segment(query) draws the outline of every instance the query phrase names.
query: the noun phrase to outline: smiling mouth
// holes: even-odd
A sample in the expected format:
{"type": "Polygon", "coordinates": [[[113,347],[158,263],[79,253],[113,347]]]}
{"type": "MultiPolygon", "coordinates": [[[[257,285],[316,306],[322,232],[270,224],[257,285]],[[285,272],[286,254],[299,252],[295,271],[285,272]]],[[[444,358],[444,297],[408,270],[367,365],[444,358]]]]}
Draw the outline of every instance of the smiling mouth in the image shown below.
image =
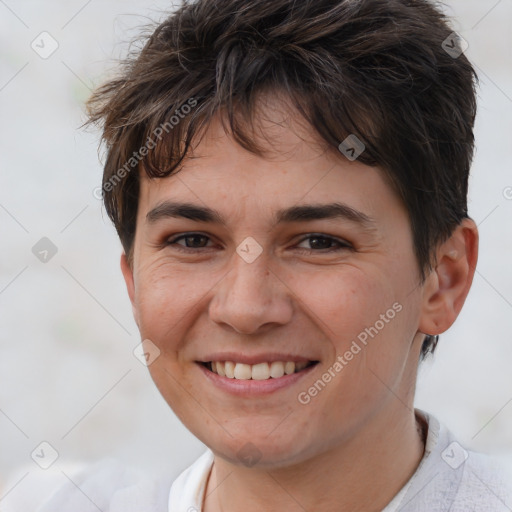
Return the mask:
{"type": "Polygon", "coordinates": [[[300,362],[287,361],[287,362],[276,361],[269,363],[264,362],[252,365],[240,363],[236,363],[232,361],[213,361],[211,362],[199,362],[208,370],[222,377],[238,380],[262,380],[277,379],[287,375],[300,372],[318,363],[318,361],[300,362]]]}

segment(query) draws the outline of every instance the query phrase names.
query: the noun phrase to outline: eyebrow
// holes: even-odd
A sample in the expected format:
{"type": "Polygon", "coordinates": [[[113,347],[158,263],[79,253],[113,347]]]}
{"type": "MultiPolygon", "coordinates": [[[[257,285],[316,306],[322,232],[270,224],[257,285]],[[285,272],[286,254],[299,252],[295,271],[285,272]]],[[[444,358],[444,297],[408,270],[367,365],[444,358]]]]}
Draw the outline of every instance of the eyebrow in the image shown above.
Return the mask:
{"type": "MultiPolygon", "coordinates": [[[[370,216],[343,203],[335,202],[336,203],[298,205],[280,210],[274,215],[274,224],[300,222],[329,219],[344,219],[354,223],[369,232],[376,231],[377,227],[376,221],[370,216]]],[[[183,202],[163,201],[146,214],[146,224],[154,224],[165,218],[180,218],[209,223],[215,223],[226,226],[227,222],[223,215],[217,211],[205,206],[201,206],[190,203],[183,202]]]]}

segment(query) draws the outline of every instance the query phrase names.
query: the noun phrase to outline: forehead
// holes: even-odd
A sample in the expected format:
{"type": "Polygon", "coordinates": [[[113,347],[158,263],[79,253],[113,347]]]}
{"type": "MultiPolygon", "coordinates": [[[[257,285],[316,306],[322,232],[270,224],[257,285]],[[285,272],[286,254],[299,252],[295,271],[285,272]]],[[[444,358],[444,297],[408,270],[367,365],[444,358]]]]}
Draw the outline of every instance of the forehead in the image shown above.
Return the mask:
{"type": "Polygon", "coordinates": [[[377,203],[400,203],[399,199],[379,168],[367,166],[356,161],[350,161],[338,151],[327,147],[314,130],[287,102],[266,98],[259,106],[250,131],[255,138],[256,144],[266,152],[262,157],[246,150],[227,133],[219,115],[213,118],[200,138],[184,159],[178,171],[165,178],[149,179],[142,172],[139,202],[139,219],[144,222],[149,212],[166,200],[178,200],[223,210],[225,219],[235,219],[234,213],[245,214],[263,213],[263,208],[281,209],[294,204],[309,203],[330,203],[342,201],[357,210],[366,210],[369,218],[377,203]]]}

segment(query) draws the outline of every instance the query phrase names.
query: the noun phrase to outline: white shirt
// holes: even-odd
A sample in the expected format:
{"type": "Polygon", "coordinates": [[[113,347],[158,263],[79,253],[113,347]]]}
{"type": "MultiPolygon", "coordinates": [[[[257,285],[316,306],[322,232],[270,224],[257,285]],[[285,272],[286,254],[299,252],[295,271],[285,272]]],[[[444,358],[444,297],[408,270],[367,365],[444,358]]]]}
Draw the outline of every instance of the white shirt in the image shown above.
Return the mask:
{"type": "MultiPolygon", "coordinates": [[[[452,434],[431,415],[416,409],[416,413],[424,417],[428,425],[428,431],[424,456],[412,477],[382,512],[512,512],[512,470],[488,456],[464,449],[454,438],[452,434]]],[[[171,483],[164,475],[160,481],[146,478],[137,471],[127,468],[112,460],[103,461],[89,468],[65,483],[38,507],[35,512],[138,512],[201,512],[206,484],[214,459],[213,452],[209,449],[171,483]]],[[[0,503],[1,512],[32,512],[33,508],[27,509],[20,500],[12,500],[8,497],[0,503]]]]}

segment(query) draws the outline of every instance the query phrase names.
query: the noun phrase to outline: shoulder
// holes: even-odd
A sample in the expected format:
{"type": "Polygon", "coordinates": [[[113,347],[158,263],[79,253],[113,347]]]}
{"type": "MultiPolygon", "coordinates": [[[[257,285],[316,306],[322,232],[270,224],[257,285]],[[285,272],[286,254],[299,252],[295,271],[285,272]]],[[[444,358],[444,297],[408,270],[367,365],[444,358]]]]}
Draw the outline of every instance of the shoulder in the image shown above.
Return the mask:
{"type": "Polygon", "coordinates": [[[485,510],[491,512],[511,511],[512,507],[512,461],[507,461],[473,451],[467,451],[467,458],[463,465],[463,472],[460,486],[453,512],[461,512],[485,510]]]}
{"type": "Polygon", "coordinates": [[[165,477],[156,478],[148,476],[139,470],[124,465],[113,459],[104,459],[94,464],[68,470],[58,470],[34,477],[30,474],[13,489],[11,498],[6,505],[5,512],[23,512],[27,510],[35,510],[39,512],[96,512],[100,510],[107,512],[138,512],[142,508],[148,512],[166,512],[171,481],[165,477]]]}
{"type": "Polygon", "coordinates": [[[425,455],[418,470],[409,494],[411,500],[412,510],[463,512],[504,512],[512,510],[512,460],[501,459],[471,450],[458,441],[451,431],[438,421],[433,415],[417,410],[427,419],[429,428],[425,455]]]}

